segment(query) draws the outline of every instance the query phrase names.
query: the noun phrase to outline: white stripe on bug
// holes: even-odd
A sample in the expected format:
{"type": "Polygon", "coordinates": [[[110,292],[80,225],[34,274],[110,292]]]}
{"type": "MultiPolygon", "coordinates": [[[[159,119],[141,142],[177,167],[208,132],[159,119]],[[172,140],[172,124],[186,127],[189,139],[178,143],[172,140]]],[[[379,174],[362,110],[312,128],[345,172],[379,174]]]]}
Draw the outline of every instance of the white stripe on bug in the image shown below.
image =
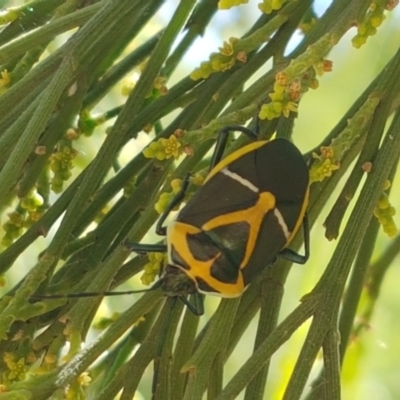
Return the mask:
{"type": "Polygon", "coordinates": [[[252,191],[256,193],[260,192],[259,191],[259,189],[249,181],[246,179],[245,179],[236,173],[232,172],[227,168],[225,168],[221,170],[222,173],[231,178],[235,180],[244,186],[248,188],[252,191]]]}
{"type": "Polygon", "coordinates": [[[287,239],[290,237],[291,233],[292,232],[289,232],[288,228],[280,211],[276,208],[274,208],[274,214],[277,219],[279,224],[281,227],[286,238],[287,239]]]}

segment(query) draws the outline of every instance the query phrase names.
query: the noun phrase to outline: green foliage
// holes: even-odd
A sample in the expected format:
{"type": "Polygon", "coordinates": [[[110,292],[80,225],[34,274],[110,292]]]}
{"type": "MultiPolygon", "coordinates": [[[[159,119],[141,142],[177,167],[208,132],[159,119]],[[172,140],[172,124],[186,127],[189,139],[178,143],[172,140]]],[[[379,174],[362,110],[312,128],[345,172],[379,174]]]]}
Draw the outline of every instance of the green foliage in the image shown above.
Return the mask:
{"type": "MultiPolygon", "coordinates": [[[[396,1],[335,0],[320,18],[314,14],[312,1],[267,1],[240,7],[253,7],[258,18],[244,35],[221,40],[220,48],[190,73],[181,73],[188,64],[186,53],[208,27],[215,13],[248,2],[221,0],[200,1],[38,0],[6,10],[0,16],[0,202],[2,234],[0,261],[1,283],[7,290],[0,303],[0,399],[112,399],[122,391],[121,399],[132,399],[137,390],[152,390],[154,399],[201,399],[206,390],[210,399],[235,399],[243,390],[245,400],[263,399],[266,393],[287,400],[341,399],[341,381],[352,378],[347,365],[359,365],[364,347],[344,362],[350,344],[364,335],[380,297],[382,283],[400,248],[390,190],[399,191],[394,182],[400,151],[399,79],[400,49],[394,49],[387,64],[369,80],[364,90],[314,149],[307,154],[312,182],[308,214],[312,225],[324,209],[327,239],[339,239],[331,260],[319,260],[321,277],[310,291],[286,316],[282,314],[283,288],[292,265],[280,258],[273,266],[265,268],[239,299],[223,299],[210,318],[194,316],[172,297],[166,300],[158,290],[145,293],[141,298],[133,297],[131,306],[119,316],[96,319],[100,297],[32,301],[34,293],[61,294],[112,290],[137,274],[148,284],[164,260],[164,255],[131,258],[123,239],[139,243],[151,228],[189,171],[195,173],[192,184],[204,177],[205,160],[219,130],[226,125],[253,123],[260,117],[262,136],[296,137],[294,122],[303,103],[327,76],[336,76],[330,58],[341,41],[352,41],[347,34],[357,20],[358,32],[353,40],[354,52],[372,35],[380,33],[381,24],[396,5],[396,1]],[[279,381],[271,386],[270,360],[279,349],[288,349],[301,333],[304,343],[292,369],[284,368],[279,381]],[[224,381],[228,361],[250,324],[258,323],[253,353],[224,381]],[[154,33],[155,14],[165,2],[176,9],[161,31],[154,33]],[[394,239],[378,260],[372,260],[380,227],[394,239]],[[14,271],[22,272],[22,258],[30,267],[19,283],[12,287],[14,271]],[[303,40],[288,53],[288,43],[300,26],[303,40]],[[128,98],[116,97],[114,87],[124,87],[128,98]],[[93,325],[105,330],[91,341],[93,325]],[[127,75],[135,73],[137,80],[127,84],[127,75]],[[152,362],[154,371],[150,379],[146,369],[152,362]],[[317,377],[307,386],[311,372],[317,377]],[[333,191],[343,182],[340,194],[333,191]],[[325,210],[331,198],[335,204],[325,210]]],[[[355,80],[364,72],[347,65],[346,72],[355,80]]],[[[229,143],[229,152],[244,143],[241,137],[229,143]]],[[[331,99],[327,97],[314,114],[329,106],[331,99]]],[[[293,240],[293,248],[301,247],[302,235],[293,240]]]]}

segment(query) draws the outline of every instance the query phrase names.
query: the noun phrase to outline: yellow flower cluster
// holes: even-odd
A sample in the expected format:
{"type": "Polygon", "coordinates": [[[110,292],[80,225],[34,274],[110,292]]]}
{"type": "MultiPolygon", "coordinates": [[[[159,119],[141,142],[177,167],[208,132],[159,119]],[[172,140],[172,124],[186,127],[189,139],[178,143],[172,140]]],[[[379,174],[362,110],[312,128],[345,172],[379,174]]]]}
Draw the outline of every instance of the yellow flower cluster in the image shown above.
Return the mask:
{"type": "Polygon", "coordinates": [[[153,83],[153,87],[152,96],[156,98],[167,94],[168,93],[168,89],[166,85],[167,83],[167,78],[162,76],[157,76],[159,77],[156,77],[153,83]]]}
{"type": "Polygon", "coordinates": [[[236,44],[239,43],[239,38],[231,37],[227,43],[226,40],[218,53],[212,53],[210,56],[209,61],[202,62],[199,68],[195,69],[190,75],[191,79],[195,80],[204,79],[208,78],[211,74],[227,70],[231,68],[235,65],[236,61],[243,62],[243,63],[247,61],[247,53],[236,44]]]}
{"type": "Polygon", "coordinates": [[[30,212],[35,212],[39,207],[43,205],[43,197],[38,193],[34,190],[33,189],[21,202],[21,207],[26,210],[30,212]]]}
{"type": "Polygon", "coordinates": [[[168,93],[167,82],[167,78],[164,76],[157,76],[155,80],[154,78],[153,86],[149,92],[146,97],[156,99],[162,96],[164,96],[168,93]]]}
{"type": "Polygon", "coordinates": [[[236,6],[243,4],[247,4],[248,2],[248,0],[219,0],[218,4],[218,8],[221,9],[229,9],[236,6]]]}
{"type": "MultiPolygon", "coordinates": [[[[329,146],[321,147],[321,155],[313,154],[313,158],[317,160],[311,165],[310,174],[311,182],[321,181],[326,177],[330,177],[333,171],[338,168],[343,157],[349,150],[362,133],[364,128],[373,114],[379,102],[378,98],[371,96],[347,122],[347,126],[343,129],[337,137],[333,138],[329,146]]],[[[362,167],[366,173],[370,167],[366,162],[362,167]]]]}
{"type": "Polygon", "coordinates": [[[8,213],[8,221],[3,224],[3,228],[5,233],[1,241],[1,244],[6,247],[13,243],[16,239],[20,237],[24,230],[24,229],[29,228],[32,224],[40,219],[44,211],[43,207],[44,201],[43,197],[35,190],[32,190],[27,196],[20,201],[15,211],[8,213]]]}
{"type": "MultiPolygon", "coordinates": [[[[172,192],[165,192],[161,194],[157,202],[156,201],[155,207],[156,211],[160,214],[162,214],[168,205],[180,190],[182,185],[182,180],[180,179],[175,179],[171,181],[172,192]]],[[[179,209],[179,205],[175,208],[175,209],[179,209]]]]}
{"type": "Polygon", "coordinates": [[[333,61],[324,59],[320,61],[313,65],[313,67],[315,71],[318,76],[322,76],[324,73],[328,72],[332,72],[333,68],[333,61]]]}
{"type": "Polygon", "coordinates": [[[20,237],[23,232],[23,228],[25,217],[24,213],[17,211],[12,212],[8,213],[8,221],[3,224],[3,228],[6,233],[2,239],[1,244],[5,247],[7,247],[13,243],[16,239],[20,237]]]}
{"type": "Polygon", "coordinates": [[[333,147],[327,147],[323,146],[321,149],[321,156],[313,152],[313,158],[317,161],[314,161],[310,169],[310,183],[323,181],[327,177],[331,177],[333,171],[339,169],[339,162],[335,158],[335,153],[333,147]]]}
{"type": "Polygon", "coordinates": [[[166,262],[166,255],[162,253],[154,252],[148,254],[149,261],[144,267],[144,271],[140,279],[144,285],[150,285],[156,278],[159,274],[162,268],[166,262]]]}
{"type": "MultiPolygon", "coordinates": [[[[151,88],[147,94],[145,98],[151,98],[155,99],[168,93],[167,83],[168,79],[164,76],[157,76],[154,80],[151,88]]],[[[131,92],[132,92],[136,85],[136,81],[132,80],[128,80],[124,82],[124,83],[121,89],[121,94],[124,96],[129,96],[131,92]]]]}
{"type": "Polygon", "coordinates": [[[290,78],[285,71],[278,72],[275,78],[275,83],[273,88],[273,92],[268,95],[272,101],[262,105],[259,115],[259,118],[263,120],[266,119],[271,120],[279,117],[282,115],[288,117],[291,112],[297,112],[297,106],[301,96],[310,88],[315,90],[318,86],[318,80],[315,78],[317,73],[327,72],[332,70],[332,63],[327,60],[323,60],[312,68],[311,68],[299,78],[298,77],[290,78]]]}
{"type": "Polygon", "coordinates": [[[372,3],[362,23],[358,25],[357,34],[352,39],[353,46],[356,48],[359,48],[366,43],[368,37],[376,34],[378,28],[386,18],[384,12],[385,10],[392,11],[399,2],[398,0],[380,0],[372,3]]]}
{"type": "Polygon", "coordinates": [[[92,380],[92,379],[89,374],[89,372],[83,372],[77,379],[80,385],[84,386],[88,386],[92,380]]]}
{"type": "Polygon", "coordinates": [[[65,395],[65,399],[68,400],[83,400],[87,398],[86,393],[85,395],[84,387],[88,386],[92,380],[88,372],[83,372],[77,379],[72,382],[71,383],[67,389],[65,395]]]}
{"type": "Polygon", "coordinates": [[[266,14],[270,14],[273,11],[279,10],[284,4],[287,0],[263,0],[263,2],[258,5],[258,8],[263,12],[266,14]]]}
{"type": "Polygon", "coordinates": [[[29,370],[29,366],[26,365],[25,358],[20,358],[18,361],[13,353],[6,352],[3,357],[3,359],[9,371],[3,375],[6,381],[21,381],[25,379],[26,375],[29,370]]]}
{"type": "Polygon", "coordinates": [[[32,224],[38,221],[42,216],[44,212],[44,199],[36,190],[32,190],[26,197],[21,200],[20,205],[22,209],[27,211],[28,215],[25,221],[24,226],[25,228],[29,228],[32,224]]]}
{"type": "Polygon", "coordinates": [[[317,21],[317,20],[312,13],[306,13],[301,22],[300,22],[298,27],[303,34],[305,34],[307,33],[316,25],[317,21]]]}
{"type": "Polygon", "coordinates": [[[386,181],[384,186],[383,191],[378,202],[374,210],[374,214],[377,219],[382,226],[384,232],[391,238],[392,238],[397,234],[398,230],[395,222],[393,217],[396,213],[395,209],[390,203],[387,195],[384,191],[388,189],[391,185],[390,181],[386,181]]]}
{"type": "Polygon", "coordinates": [[[74,167],[73,159],[78,155],[77,151],[70,146],[65,145],[56,152],[49,158],[51,171],[54,173],[51,183],[51,189],[56,193],[60,193],[63,189],[64,181],[67,181],[72,175],[71,171],[74,167]]]}
{"type": "Polygon", "coordinates": [[[159,160],[163,160],[168,159],[172,157],[176,159],[180,156],[181,150],[181,144],[173,133],[168,139],[162,138],[156,141],[151,143],[147,148],[143,150],[143,153],[146,158],[155,158],[159,160]]]}

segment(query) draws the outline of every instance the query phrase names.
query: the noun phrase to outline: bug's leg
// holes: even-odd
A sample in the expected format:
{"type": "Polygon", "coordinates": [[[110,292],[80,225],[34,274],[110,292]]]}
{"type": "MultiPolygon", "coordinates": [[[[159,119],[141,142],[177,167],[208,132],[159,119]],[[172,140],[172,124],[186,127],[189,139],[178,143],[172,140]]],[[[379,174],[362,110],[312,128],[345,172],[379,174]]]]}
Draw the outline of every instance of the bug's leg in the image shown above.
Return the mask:
{"type": "MultiPolygon", "coordinates": [[[[160,217],[157,223],[156,228],[156,233],[161,236],[166,236],[166,227],[162,226],[168,216],[174,207],[180,203],[183,199],[186,193],[188,187],[191,174],[189,172],[185,177],[183,181],[181,189],[172,200],[168,205],[166,209],[160,217]]],[[[129,248],[132,251],[137,253],[141,255],[145,255],[149,252],[167,252],[167,246],[164,244],[144,244],[125,241],[125,246],[129,248]]]]}
{"type": "Polygon", "coordinates": [[[214,168],[219,162],[222,158],[230,132],[237,132],[235,131],[241,132],[245,134],[252,140],[257,140],[257,133],[253,131],[248,128],[238,125],[233,125],[231,126],[227,126],[219,131],[214,152],[210,165],[210,170],[214,168]]]}
{"type": "Polygon", "coordinates": [[[163,252],[161,253],[167,252],[167,246],[164,244],[144,244],[131,242],[129,241],[125,241],[124,245],[132,251],[140,255],[145,255],[150,252],[163,252]]]}
{"type": "Polygon", "coordinates": [[[282,257],[286,259],[295,263],[302,264],[306,263],[310,255],[310,236],[308,219],[308,215],[306,213],[303,220],[303,228],[304,244],[305,252],[303,256],[294,251],[288,248],[283,249],[279,254],[282,257]]]}
{"type": "Polygon", "coordinates": [[[194,315],[199,316],[200,316],[204,314],[204,309],[203,298],[201,294],[200,293],[196,293],[192,296],[194,296],[194,304],[193,304],[184,296],[179,296],[181,300],[185,305],[194,315]]]}
{"type": "Polygon", "coordinates": [[[183,180],[182,185],[180,190],[168,205],[165,210],[160,217],[157,223],[156,228],[156,233],[161,236],[166,236],[166,229],[163,225],[170,213],[184,198],[189,185],[189,181],[192,173],[187,173],[183,180]]]}

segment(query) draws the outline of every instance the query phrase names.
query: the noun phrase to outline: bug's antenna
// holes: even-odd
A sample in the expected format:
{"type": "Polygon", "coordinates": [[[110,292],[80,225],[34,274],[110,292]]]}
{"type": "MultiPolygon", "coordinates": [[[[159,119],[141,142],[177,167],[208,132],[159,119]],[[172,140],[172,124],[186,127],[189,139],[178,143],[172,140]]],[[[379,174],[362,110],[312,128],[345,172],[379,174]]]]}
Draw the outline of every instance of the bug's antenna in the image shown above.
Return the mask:
{"type": "Polygon", "coordinates": [[[127,295],[146,292],[152,291],[156,290],[162,286],[162,280],[158,280],[154,285],[147,289],[139,290],[115,291],[91,292],[86,292],[63,294],[42,294],[44,295],[38,294],[32,295],[30,298],[34,300],[53,299],[65,299],[74,298],[97,297],[116,296],[123,295],[127,295]]]}

